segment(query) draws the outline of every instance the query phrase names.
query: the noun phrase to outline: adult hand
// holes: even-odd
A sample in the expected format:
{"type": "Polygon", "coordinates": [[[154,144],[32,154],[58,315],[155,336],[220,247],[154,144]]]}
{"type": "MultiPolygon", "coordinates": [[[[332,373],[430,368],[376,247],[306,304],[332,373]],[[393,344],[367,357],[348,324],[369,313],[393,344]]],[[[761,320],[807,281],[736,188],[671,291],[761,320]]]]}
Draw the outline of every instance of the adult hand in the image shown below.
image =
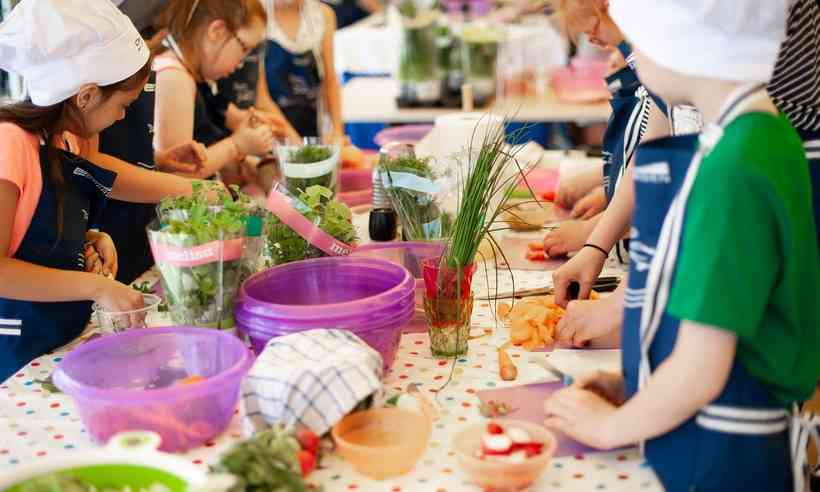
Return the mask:
{"type": "Polygon", "coordinates": [[[160,171],[171,173],[196,174],[201,171],[207,162],[207,153],[206,148],[203,144],[193,141],[189,141],[164,151],[159,151],[155,153],[155,160],[157,167],[160,171]]]}
{"type": "Polygon", "coordinates": [[[565,308],[570,300],[568,293],[569,286],[573,282],[578,282],[580,287],[578,298],[583,300],[588,298],[594,284],[602,270],[607,258],[599,251],[592,248],[582,248],[577,254],[553,273],[553,280],[556,304],[565,308]]]}

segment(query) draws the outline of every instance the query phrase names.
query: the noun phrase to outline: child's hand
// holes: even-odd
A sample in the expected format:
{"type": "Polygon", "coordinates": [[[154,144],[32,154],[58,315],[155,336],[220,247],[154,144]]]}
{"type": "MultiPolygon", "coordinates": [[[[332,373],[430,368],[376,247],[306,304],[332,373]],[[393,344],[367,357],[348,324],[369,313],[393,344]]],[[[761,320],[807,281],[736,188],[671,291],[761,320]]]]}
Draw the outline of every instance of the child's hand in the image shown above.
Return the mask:
{"type": "Polygon", "coordinates": [[[237,147],[242,154],[248,155],[263,156],[269,153],[274,143],[274,137],[273,132],[267,124],[261,124],[253,117],[248,117],[233,134],[232,137],[237,147]]]}
{"type": "Polygon", "coordinates": [[[579,299],[588,299],[592,287],[602,270],[606,260],[603,254],[591,248],[583,248],[566,263],[553,273],[553,282],[555,293],[555,303],[562,307],[566,307],[570,300],[568,293],[568,288],[572,282],[578,282],[580,286],[579,299]]]}
{"type": "Polygon", "coordinates": [[[572,209],[577,201],[584,197],[586,190],[581,189],[573,178],[569,178],[561,181],[558,189],[556,193],[555,203],[559,206],[566,209],[572,209]]]}
{"type": "MultiPolygon", "coordinates": [[[[96,231],[88,231],[86,234],[86,244],[92,246],[93,250],[99,257],[95,259],[92,254],[90,259],[92,262],[97,261],[101,261],[101,274],[107,277],[116,277],[118,266],[118,260],[116,248],[111,238],[108,234],[96,231]]],[[[87,262],[86,266],[87,272],[89,267],[88,262],[89,258],[87,254],[86,258],[87,262]]]]}
{"type": "Polygon", "coordinates": [[[545,402],[546,426],[562,432],[576,441],[598,449],[606,450],[614,447],[614,429],[611,423],[616,407],[605,399],[592,391],[580,389],[576,386],[572,386],[557,392],[545,402]]]}
{"type": "Polygon", "coordinates": [[[575,203],[572,209],[572,217],[584,220],[590,219],[605,209],[607,205],[607,199],[603,187],[596,187],[586,195],[575,203]]]}
{"type": "Polygon", "coordinates": [[[556,328],[556,341],[561,342],[569,342],[576,347],[582,347],[589,341],[611,333],[619,329],[623,318],[623,307],[620,303],[610,299],[614,298],[593,301],[583,300],[569,302],[565,313],[556,328]]]}
{"type": "Polygon", "coordinates": [[[614,373],[602,371],[595,371],[576,379],[572,386],[578,389],[586,390],[590,391],[607,400],[614,405],[619,406],[623,404],[625,400],[624,385],[624,380],[621,375],[614,373]]]}
{"type": "Polygon", "coordinates": [[[272,113],[258,110],[252,107],[249,111],[249,116],[252,126],[263,124],[269,126],[276,138],[286,138],[288,135],[288,124],[286,120],[272,113]]]}
{"type": "Polygon", "coordinates": [[[155,161],[158,169],[164,172],[175,173],[195,174],[202,170],[207,161],[206,147],[202,144],[194,141],[189,141],[164,151],[158,151],[155,155],[155,161]]]}
{"type": "Polygon", "coordinates": [[[544,248],[545,253],[550,257],[562,257],[567,255],[568,253],[580,250],[585,243],[591,231],[589,224],[583,221],[569,221],[563,223],[556,229],[548,233],[543,240],[544,248]]]}
{"type": "Polygon", "coordinates": [[[98,277],[97,281],[99,282],[96,289],[97,293],[93,300],[109,312],[120,312],[131,311],[143,308],[144,304],[142,294],[134,289],[119,282],[103,277],[98,277]]]}

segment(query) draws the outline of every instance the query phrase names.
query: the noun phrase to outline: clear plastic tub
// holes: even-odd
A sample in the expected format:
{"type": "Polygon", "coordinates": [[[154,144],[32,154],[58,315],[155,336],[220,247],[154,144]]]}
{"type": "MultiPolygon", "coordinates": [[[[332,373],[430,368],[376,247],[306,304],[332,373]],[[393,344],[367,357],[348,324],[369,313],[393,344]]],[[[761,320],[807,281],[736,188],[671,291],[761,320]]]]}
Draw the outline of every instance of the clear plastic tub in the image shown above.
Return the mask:
{"type": "Polygon", "coordinates": [[[104,443],[119,431],[146,430],[157,432],[162,438],[161,451],[177,452],[191,449],[220,434],[229,424],[238,403],[240,383],[252,364],[253,355],[236,336],[217,331],[191,327],[168,327],[132,331],[98,339],[80,346],[63,359],[55,371],[54,382],[59,389],[74,398],[82,421],[89,435],[98,443],[104,443]]]}
{"type": "Polygon", "coordinates": [[[371,258],[333,257],[308,260],[278,266],[254,276],[243,284],[236,312],[237,323],[242,331],[256,339],[253,344],[257,349],[272,337],[319,328],[333,328],[347,330],[357,335],[382,354],[386,368],[392,367],[401,330],[413,314],[415,283],[411,274],[403,267],[389,261],[371,258]]]}
{"type": "Polygon", "coordinates": [[[103,307],[95,303],[93,307],[95,316],[99,324],[101,332],[107,334],[119,333],[132,329],[138,329],[147,327],[149,323],[149,319],[156,314],[162,301],[160,297],[152,294],[143,294],[143,299],[144,307],[140,309],[130,311],[114,312],[105,311],[103,307]]]}

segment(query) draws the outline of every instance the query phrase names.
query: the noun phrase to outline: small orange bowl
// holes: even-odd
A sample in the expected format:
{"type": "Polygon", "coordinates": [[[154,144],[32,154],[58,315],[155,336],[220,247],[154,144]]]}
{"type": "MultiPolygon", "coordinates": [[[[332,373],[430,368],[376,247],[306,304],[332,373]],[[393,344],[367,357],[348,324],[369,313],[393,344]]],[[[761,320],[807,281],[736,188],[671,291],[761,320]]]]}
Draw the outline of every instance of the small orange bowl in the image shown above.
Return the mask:
{"type": "Polygon", "coordinates": [[[332,436],[336,444],[336,450],[342,458],[351,463],[358,472],[377,480],[383,480],[405,474],[413,468],[426,449],[432,432],[432,422],[424,415],[396,408],[380,408],[350,414],[332,428],[332,436]]]}
{"type": "Polygon", "coordinates": [[[476,452],[481,449],[482,441],[487,425],[486,423],[472,425],[459,432],[454,438],[453,444],[461,467],[473,482],[487,489],[491,489],[495,491],[511,491],[523,489],[531,485],[538,479],[553,456],[557,447],[557,441],[554,435],[543,427],[526,422],[516,420],[500,419],[496,421],[503,427],[511,426],[519,428],[527,432],[534,441],[545,443],[541,455],[531,457],[520,463],[506,463],[480,459],[475,456],[476,452]]]}

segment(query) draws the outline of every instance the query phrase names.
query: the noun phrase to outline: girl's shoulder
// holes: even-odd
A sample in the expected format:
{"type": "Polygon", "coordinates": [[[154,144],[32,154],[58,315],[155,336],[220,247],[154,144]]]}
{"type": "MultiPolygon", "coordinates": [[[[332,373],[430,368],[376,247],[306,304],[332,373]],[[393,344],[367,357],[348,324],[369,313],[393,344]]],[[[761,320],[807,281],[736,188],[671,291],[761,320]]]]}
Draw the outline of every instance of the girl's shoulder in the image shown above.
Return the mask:
{"type": "Polygon", "coordinates": [[[23,146],[31,147],[36,150],[39,144],[40,138],[36,135],[28,132],[20,126],[10,122],[0,122],[0,145],[23,146]]]}
{"type": "Polygon", "coordinates": [[[154,58],[152,68],[157,73],[169,70],[178,70],[188,74],[188,71],[176,55],[174,55],[172,51],[167,51],[154,58]]]}

